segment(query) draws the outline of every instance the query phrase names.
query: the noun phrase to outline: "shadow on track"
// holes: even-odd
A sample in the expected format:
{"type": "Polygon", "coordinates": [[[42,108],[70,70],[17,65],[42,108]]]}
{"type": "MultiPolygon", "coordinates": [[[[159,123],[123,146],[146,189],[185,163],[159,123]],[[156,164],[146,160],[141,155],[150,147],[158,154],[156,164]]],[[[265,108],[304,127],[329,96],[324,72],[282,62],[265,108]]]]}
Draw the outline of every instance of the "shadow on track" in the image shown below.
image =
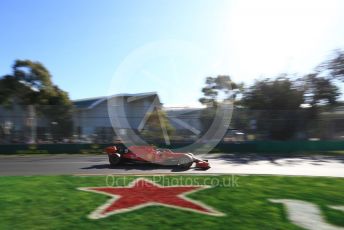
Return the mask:
{"type": "Polygon", "coordinates": [[[124,171],[137,170],[145,171],[156,170],[162,169],[169,170],[172,172],[183,172],[188,170],[189,169],[185,169],[174,166],[159,165],[153,164],[132,164],[126,163],[128,164],[123,163],[115,166],[112,166],[108,164],[99,164],[93,165],[86,167],[80,168],[84,170],[93,169],[112,169],[124,171]]]}

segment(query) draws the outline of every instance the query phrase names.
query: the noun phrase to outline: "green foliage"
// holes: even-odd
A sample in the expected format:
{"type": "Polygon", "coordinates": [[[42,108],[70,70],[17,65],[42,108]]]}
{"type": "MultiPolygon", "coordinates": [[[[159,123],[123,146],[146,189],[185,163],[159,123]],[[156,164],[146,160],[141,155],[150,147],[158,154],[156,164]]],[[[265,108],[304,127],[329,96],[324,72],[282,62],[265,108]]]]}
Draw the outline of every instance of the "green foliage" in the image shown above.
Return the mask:
{"type": "Polygon", "coordinates": [[[72,133],[72,104],[69,99],[68,94],[52,83],[52,77],[48,70],[39,62],[33,62],[29,60],[16,60],[13,66],[13,74],[4,76],[0,79],[0,104],[9,106],[14,103],[19,103],[24,107],[27,105],[34,105],[38,113],[48,119],[51,124],[54,138],[69,137],[72,133]]]}
{"type": "Polygon", "coordinates": [[[37,62],[33,62],[29,60],[16,60],[14,65],[13,66],[13,74],[14,76],[17,80],[22,82],[29,87],[37,91],[42,91],[48,93],[53,91],[52,87],[53,87],[52,81],[51,80],[51,76],[49,72],[41,63],[37,62]]]}
{"type": "Polygon", "coordinates": [[[207,77],[205,82],[205,86],[202,90],[204,96],[198,100],[203,104],[207,106],[201,113],[201,117],[202,129],[201,133],[205,133],[210,127],[213,122],[217,109],[218,105],[223,101],[229,100],[234,101],[241,92],[242,88],[243,88],[243,84],[238,84],[232,81],[230,77],[226,75],[219,75],[216,77],[207,77]]]}
{"type": "Polygon", "coordinates": [[[340,95],[338,87],[329,79],[321,76],[317,73],[313,73],[296,80],[290,80],[293,78],[284,75],[275,79],[266,79],[261,81],[257,81],[244,93],[242,101],[243,105],[253,111],[257,120],[258,132],[265,133],[272,139],[285,140],[293,137],[298,130],[304,132],[308,130],[312,136],[321,129],[320,124],[317,120],[320,112],[320,107],[327,105],[332,105],[336,104],[338,96],[340,95]],[[310,108],[301,108],[301,104],[308,104],[310,108]]]}
{"type": "Polygon", "coordinates": [[[200,98],[199,101],[203,104],[209,106],[216,106],[217,103],[221,100],[235,99],[238,94],[239,93],[243,86],[242,84],[237,84],[231,80],[229,76],[225,75],[220,75],[216,77],[207,77],[205,83],[206,85],[202,90],[204,97],[200,98]]]}
{"type": "Polygon", "coordinates": [[[304,101],[303,95],[304,91],[296,86],[292,81],[284,77],[280,77],[274,80],[270,79],[266,79],[261,81],[257,81],[244,93],[243,98],[243,103],[251,109],[256,110],[294,110],[299,108],[304,101]]]}
{"type": "Polygon", "coordinates": [[[338,98],[340,94],[339,89],[329,78],[322,77],[317,73],[312,73],[314,74],[309,74],[305,76],[302,80],[304,85],[305,93],[305,98],[306,102],[310,104],[312,106],[314,106],[322,104],[327,104],[332,105],[336,104],[338,98]]]}
{"type": "Polygon", "coordinates": [[[329,71],[330,75],[333,79],[337,79],[341,81],[344,81],[344,50],[337,50],[335,53],[334,57],[326,62],[322,65],[319,67],[323,70],[321,71],[329,71]]]}
{"type": "Polygon", "coordinates": [[[294,82],[285,77],[279,77],[273,80],[267,79],[261,81],[257,81],[244,93],[242,101],[243,105],[255,112],[255,118],[257,121],[257,128],[258,132],[266,133],[270,139],[284,140],[293,137],[299,126],[302,116],[302,112],[300,105],[304,103],[304,90],[296,85],[294,82]]]}
{"type": "MultiPolygon", "coordinates": [[[[2,104],[4,106],[11,106],[13,102],[13,97],[15,92],[20,86],[16,80],[11,76],[9,75],[5,75],[7,76],[3,76],[0,80],[0,104],[2,104]]],[[[17,94],[21,93],[23,91],[18,90],[18,92],[17,94]]]]}

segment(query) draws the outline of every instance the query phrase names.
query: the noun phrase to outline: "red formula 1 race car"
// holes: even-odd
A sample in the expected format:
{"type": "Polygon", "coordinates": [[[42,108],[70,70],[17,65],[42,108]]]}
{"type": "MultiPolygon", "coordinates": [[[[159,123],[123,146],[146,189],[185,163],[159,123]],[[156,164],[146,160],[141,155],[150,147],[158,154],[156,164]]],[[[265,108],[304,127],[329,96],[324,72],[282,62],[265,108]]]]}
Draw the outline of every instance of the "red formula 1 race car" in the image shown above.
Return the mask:
{"type": "Polygon", "coordinates": [[[151,163],[161,165],[177,166],[183,169],[188,169],[195,163],[196,168],[205,169],[205,170],[211,168],[207,160],[201,160],[197,158],[191,153],[177,153],[172,151],[168,149],[160,149],[153,146],[134,146],[126,147],[121,144],[120,145],[116,145],[105,148],[104,152],[108,155],[110,164],[112,166],[118,165],[118,164],[123,162],[142,163],[151,163]]]}

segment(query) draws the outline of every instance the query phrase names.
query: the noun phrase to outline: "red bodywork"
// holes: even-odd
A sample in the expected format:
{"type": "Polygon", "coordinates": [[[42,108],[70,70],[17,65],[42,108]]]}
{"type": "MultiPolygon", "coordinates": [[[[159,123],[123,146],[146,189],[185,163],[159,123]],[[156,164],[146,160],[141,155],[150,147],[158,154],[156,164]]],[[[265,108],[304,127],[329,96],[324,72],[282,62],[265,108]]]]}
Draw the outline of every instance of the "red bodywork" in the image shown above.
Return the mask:
{"type": "Polygon", "coordinates": [[[134,162],[151,163],[163,165],[177,165],[178,160],[186,156],[193,162],[191,163],[196,163],[196,168],[207,169],[211,168],[208,161],[197,159],[193,154],[189,153],[177,153],[172,151],[168,149],[159,149],[152,146],[131,146],[124,149],[119,149],[122,147],[116,146],[112,146],[105,148],[105,152],[109,155],[115,154],[119,154],[122,160],[132,161],[134,162]]]}

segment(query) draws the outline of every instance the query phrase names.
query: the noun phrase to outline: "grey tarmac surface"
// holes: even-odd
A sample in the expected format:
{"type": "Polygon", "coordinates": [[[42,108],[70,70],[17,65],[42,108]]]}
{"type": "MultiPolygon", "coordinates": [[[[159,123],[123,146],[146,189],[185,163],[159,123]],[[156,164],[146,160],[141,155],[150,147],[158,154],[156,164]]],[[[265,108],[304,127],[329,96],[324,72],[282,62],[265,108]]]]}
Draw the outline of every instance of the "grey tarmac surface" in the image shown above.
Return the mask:
{"type": "Polygon", "coordinates": [[[271,175],[284,175],[317,176],[344,177],[344,156],[316,156],[284,157],[276,157],[258,156],[253,154],[249,155],[241,156],[230,154],[209,154],[201,157],[209,160],[211,167],[208,171],[200,170],[193,167],[191,169],[183,171],[175,167],[160,166],[152,165],[134,165],[124,164],[111,168],[108,163],[107,155],[22,155],[10,156],[0,155],[0,176],[10,175],[13,176],[18,175],[22,176],[39,175],[103,175],[126,174],[134,174],[139,175],[148,174],[248,174],[271,175]]]}

